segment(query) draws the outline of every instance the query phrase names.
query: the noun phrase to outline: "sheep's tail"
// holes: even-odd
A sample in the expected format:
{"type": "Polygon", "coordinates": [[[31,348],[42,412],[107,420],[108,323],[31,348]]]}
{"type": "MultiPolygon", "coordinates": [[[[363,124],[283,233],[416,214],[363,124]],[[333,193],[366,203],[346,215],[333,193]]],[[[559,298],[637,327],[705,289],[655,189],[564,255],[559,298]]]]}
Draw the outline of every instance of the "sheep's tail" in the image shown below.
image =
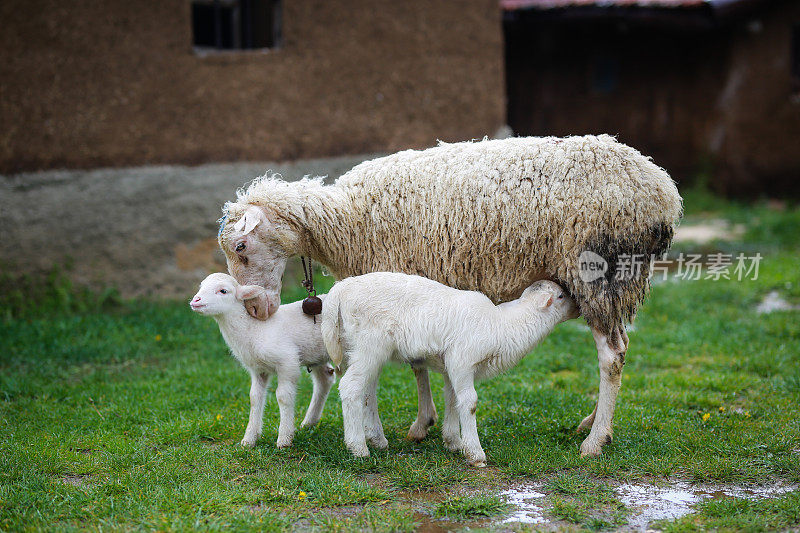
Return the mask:
{"type": "Polygon", "coordinates": [[[324,303],[321,331],[324,343],[334,367],[338,370],[343,361],[344,356],[340,333],[341,315],[339,307],[340,301],[337,292],[331,291],[327,296],[324,303]]]}

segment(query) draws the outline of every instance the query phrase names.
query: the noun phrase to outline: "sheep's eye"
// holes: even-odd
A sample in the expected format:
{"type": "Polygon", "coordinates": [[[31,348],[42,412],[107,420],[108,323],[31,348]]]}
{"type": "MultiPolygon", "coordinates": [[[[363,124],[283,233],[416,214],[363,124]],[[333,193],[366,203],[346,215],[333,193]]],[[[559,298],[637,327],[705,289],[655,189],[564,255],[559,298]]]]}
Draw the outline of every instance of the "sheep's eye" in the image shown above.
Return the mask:
{"type": "Polygon", "coordinates": [[[237,252],[241,252],[245,250],[246,248],[246,244],[243,242],[241,242],[236,245],[235,250],[237,252]]]}
{"type": "Polygon", "coordinates": [[[561,294],[559,294],[558,298],[561,299],[563,299],[564,295],[562,292],[561,294]]]}
{"type": "Polygon", "coordinates": [[[223,294],[227,294],[228,292],[228,290],[226,289],[221,289],[220,288],[219,293],[223,294]]]}

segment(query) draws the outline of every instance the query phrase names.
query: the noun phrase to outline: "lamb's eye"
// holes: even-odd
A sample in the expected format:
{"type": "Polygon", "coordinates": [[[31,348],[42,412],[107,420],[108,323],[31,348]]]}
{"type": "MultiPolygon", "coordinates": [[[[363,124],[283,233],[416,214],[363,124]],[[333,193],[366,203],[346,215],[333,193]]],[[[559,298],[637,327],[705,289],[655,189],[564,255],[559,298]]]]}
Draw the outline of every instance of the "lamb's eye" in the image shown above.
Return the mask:
{"type": "Polygon", "coordinates": [[[223,294],[227,294],[228,292],[228,290],[226,289],[221,289],[220,288],[219,293],[223,294]]]}
{"type": "Polygon", "coordinates": [[[241,252],[245,250],[246,248],[246,244],[243,242],[241,242],[236,245],[235,250],[237,252],[241,252]]]}
{"type": "Polygon", "coordinates": [[[561,294],[559,294],[558,298],[561,299],[563,299],[564,295],[562,292],[561,294]]]}

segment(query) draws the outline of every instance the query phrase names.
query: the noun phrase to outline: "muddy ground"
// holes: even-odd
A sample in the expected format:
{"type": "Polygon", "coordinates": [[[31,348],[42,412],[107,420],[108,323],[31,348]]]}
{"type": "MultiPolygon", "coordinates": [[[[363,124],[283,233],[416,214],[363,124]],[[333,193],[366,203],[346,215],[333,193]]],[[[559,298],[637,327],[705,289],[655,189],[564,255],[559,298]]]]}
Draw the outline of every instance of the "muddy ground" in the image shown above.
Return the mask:
{"type": "Polygon", "coordinates": [[[28,173],[0,177],[0,270],[14,274],[39,274],[71,263],[68,274],[76,283],[115,287],[126,297],[145,295],[171,297],[189,296],[206,273],[225,269],[224,259],[215,241],[223,202],[235,199],[236,189],[268,171],[281,173],[286,180],[298,179],[304,175],[328,175],[332,180],[362,161],[376,156],[362,155],[279,163],[212,164],[193,167],[165,166],[28,173]]]}

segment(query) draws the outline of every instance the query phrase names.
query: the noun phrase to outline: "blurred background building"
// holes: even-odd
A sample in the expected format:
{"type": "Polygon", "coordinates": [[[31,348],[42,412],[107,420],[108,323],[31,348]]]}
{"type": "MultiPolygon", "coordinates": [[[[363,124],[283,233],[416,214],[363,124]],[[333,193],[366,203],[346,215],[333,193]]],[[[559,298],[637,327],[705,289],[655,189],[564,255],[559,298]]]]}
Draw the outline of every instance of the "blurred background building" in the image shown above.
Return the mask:
{"type": "Polygon", "coordinates": [[[800,192],[800,1],[794,0],[500,0],[504,11],[506,67],[508,94],[508,121],[517,135],[563,135],[590,132],[609,132],[649,155],[681,181],[704,173],[715,190],[732,194],[800,192]]]}
{"type": "Polygon", "coordinates": [[[287,180],[310,174],[334,177],[375,154],[502,134],[543,135],[610,133],[652,157],[683,185],[699,177],[715,190],[741,196],[800,194],[800,0],[243,0],[97,1],[3,0],[0,13],[0,273],[33,274],[71,263],[70,276],[76,283],[117,287],[125,295],[187,296],[207,272],[226,268],[215,239],[221,204],[235,197],[236,188],[267,171],[280,172],[287,180]]]}
{"type": "Polygon", "coordinates": [[[496,0],[444,1],[197,0],[70,2],[47,0],[1,2],[0,63],[0,173],[59,167],[82,167],[243,160],[266,161],[395,150],[432,145],[437,139],[462,140],[494,133],[505,121],[501,12],[496,0]]]}
{"type": "Polygon", "coordinates": [[[62,2],[32,0],[2,2],[0,43],[0,171],[247,160],[280,160],[396,150],[491,135],[506,122],[516,135],[559,135],[608,132],[650,155],[681,181],[704,172],[716,189],[729,193],[776,192],[799,188],[800,146],[800,2],[793,0],[467,0],[460,1],[174,0],[159,2],[62,2]]]}

